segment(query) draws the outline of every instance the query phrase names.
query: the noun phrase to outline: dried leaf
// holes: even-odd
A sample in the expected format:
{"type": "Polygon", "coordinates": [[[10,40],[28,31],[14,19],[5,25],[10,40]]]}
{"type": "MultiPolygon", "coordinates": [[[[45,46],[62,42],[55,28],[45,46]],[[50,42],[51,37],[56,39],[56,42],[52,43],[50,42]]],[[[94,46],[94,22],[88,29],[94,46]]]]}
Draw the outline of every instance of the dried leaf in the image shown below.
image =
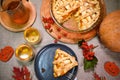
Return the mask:
{"type": "Polygon", "coordinates": [[[12,77],[16,80],[31,80],[30,75],[30,73],[26,66],[25,66],[21,68],[15,67],[13,67],[13,71],[14,75],[12,77]]]}

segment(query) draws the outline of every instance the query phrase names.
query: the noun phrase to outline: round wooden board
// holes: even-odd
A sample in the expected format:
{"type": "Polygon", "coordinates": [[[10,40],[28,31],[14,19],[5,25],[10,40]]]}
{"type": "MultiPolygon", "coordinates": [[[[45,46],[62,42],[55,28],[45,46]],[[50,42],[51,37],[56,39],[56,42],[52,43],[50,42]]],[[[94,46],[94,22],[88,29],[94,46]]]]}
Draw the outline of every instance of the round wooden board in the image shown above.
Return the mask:
{"type": "MultiPolygon", "coordinates": [[[[96,26],[95,28],[88,32],[84,33],[76,32],[72,32],[65,29],[61,27],[60,27],[56,24],[55,23],[51,25],[50,29],[49,30],[45,28],[45,24],[46,25],[42,20],[43,17],[47,18],[51,17],[50,10],[50,0],[42,0],[42,2],[40,10],[40,17],[44,27],[49,34],[54,38],[62,42],[74,44],[74,43],[78,43],[78,41],[82,39],[89,40],[96,36],[97,32],[97,30],[99,26],[96,26]]],[[[105,14],[104,12],[103,16],[105,14]]],[[[104,5],[104,1],[103,4],[104,5]]],[[[106,7],[102,7],[104,8],[106,7]]]]}
{"type": "MultiPolygon", "coordinates": [[[[7,13],[5,12],[1,12],[0,15],[0,22],[3,26],[5,28],[10,31],[14,32],[18,32],[23,31],[27,28],[31,26],[34,22],[36,18],[36,11],[34,6],[30,1],[28,2],[24,2],[25,6],[27,7],[30,12],[30,17],[27,23],[21,25],[13,23],[10,19],[7,13]],[[17,26],[17,27],[16,28],[16,26],[17,26]]],[[[23,0],[23,1],[24,1],[25,0],[23,0]]]]}

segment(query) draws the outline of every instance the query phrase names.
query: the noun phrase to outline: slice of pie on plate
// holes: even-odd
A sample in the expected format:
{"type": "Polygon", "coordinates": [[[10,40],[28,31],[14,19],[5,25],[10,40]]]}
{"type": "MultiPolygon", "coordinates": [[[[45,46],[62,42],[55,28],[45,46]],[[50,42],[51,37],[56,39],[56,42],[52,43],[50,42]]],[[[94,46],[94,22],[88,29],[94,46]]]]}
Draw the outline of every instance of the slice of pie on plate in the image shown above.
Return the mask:
{"type": "Polygon", "coordinates": [[[68,53],[58,48],[59,49],[56,49],[53,63],[53,70],[54,74],[53,72],[54,77],[64,76],[63,75],[65,74],[74,67],[78,65],[78,62],[76,61],[74,56],[72,56],[68,53]]]}

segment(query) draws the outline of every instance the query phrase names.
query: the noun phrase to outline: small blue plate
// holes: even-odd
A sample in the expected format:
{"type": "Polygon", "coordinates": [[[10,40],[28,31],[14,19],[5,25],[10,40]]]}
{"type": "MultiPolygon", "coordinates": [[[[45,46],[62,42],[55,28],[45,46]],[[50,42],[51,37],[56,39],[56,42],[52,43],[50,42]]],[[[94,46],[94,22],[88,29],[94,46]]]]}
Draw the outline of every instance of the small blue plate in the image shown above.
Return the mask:
{"type": "MultiPolygon", "coordinates": [[[[60,44],[50,44],[48,45],[47,45],[40,50],[37,55],[35,59],[34,67],[36,75],[38,79],[39,80],[70,80],[70,79],[67,78],[66,75],[56,78],[54,78],[53,73],[53,64],[52,63],[54,59],[55,52],[57,48],[61,48],[60,49],[65,51],[76,58],[77,61],[77,58],[74,52],[72,51],[74,50],[72,50],[68,47],[64,45],[60,44]]],[[[68,72],[73,74],[75,75],[73,75],[71,80],[73,80],[74,80],[75,77],[77,73],[78,67],[79,66],[77,66],[73,68],[68,72]]]]}

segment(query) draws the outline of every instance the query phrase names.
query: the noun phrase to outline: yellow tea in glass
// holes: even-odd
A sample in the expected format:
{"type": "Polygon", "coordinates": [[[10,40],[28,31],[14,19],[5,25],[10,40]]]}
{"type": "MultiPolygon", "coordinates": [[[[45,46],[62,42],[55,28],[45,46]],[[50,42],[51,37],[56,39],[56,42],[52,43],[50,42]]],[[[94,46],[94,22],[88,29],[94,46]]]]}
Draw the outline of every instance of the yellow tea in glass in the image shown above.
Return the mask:
{"type": "Polygon", "coordinates": [[[29,18],[29,11],[24,5],[22,0],[3,0],[1,4],[2,10],[7,12],[9,16],[11,21],[17,24],[23,24],[27,23],[27,22],[29,18]]]}
{"type": "Polygon", "coordinates": [[[26,44],[22,44],[20,45],[16,48],[15,55],[18,60],[22,62],[27,62],[31,61],[34,57],[34,52],[31,46],[30,46],[26,44]]]}
{"type": "Polygon", "coordinates": [[[36,28],[30,27],[31,28],[27,28],[24,32],[24,37],[28,43],[29,42],[31,44],[37,44],[41,41],[41,37],[40,33],[36,28]]]}

